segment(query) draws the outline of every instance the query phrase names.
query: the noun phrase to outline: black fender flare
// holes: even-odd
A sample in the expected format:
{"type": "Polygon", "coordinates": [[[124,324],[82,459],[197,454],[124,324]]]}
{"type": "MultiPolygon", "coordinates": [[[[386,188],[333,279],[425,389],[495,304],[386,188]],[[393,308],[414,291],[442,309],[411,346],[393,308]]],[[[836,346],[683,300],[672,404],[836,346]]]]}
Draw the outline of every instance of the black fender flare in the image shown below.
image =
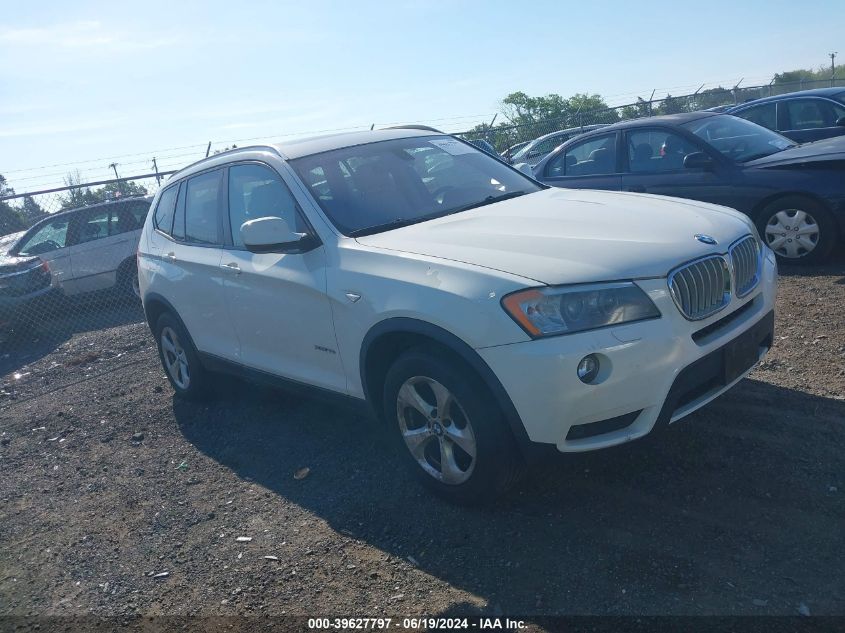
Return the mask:
{"type": "Polygon", "coordinates": [[[404,333],[419,335],[433,340],[461,358],[474,370],[490,391],[503,414],[524,457],[529,458],[542,447],[547,448],[545,444],[532,442],[529,438],[521,419],[510,397],[494,372],[474,349],[462,339],[441,327],[425,321],[406,317],[392,317],[379,322],[372,326],[363,339],[359,357],[359,369],[364,395],[372,408],[377,409],[378,396],[374,399],[367,381],[367,369],[368,355],[373,343],[384,335],[404,333]]]}

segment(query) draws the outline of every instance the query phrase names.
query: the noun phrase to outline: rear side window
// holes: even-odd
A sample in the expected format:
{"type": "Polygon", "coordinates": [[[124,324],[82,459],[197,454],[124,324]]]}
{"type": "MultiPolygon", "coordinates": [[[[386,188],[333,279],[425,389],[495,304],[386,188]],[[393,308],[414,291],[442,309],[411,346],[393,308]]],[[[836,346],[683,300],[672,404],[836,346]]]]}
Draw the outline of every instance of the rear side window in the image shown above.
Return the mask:
{"type": "Polygon", "coordinates": [[[189,179],[187,183],[185,201],[185,241],[202,244],[220,244],[218,233],[218,200],[222,171],[216,170],[189,179]]]}
{"type": "Polygon", "coordinates": [[[169,235],[172,230],[173,220],[178,190],[179,186],[173,186],[162,192],[155,210],[154,221],[156,228],[169,235]]]}
{"type": "Polygon", "coordinates": [[[772,130],[776,130],[777,126],[776,103],[772,102],[745,109],[735,115],[772,130]]]}
{"type": "Polygon", "coordinates": [[[110,235],[114,235],[134,231],[140,229],[143,225],[149,206],[146,202],[135,202],[123,204],[113,208],[111,215],[110,235]]]}
{"type": "Polygon", "coordinates": [[[81,244],[104,238],[109,235],[110,214],[108,209],[103,209],[83,216],[78,231],[77,243],[81,244]]]}
{"type": "Polygon", "coordinates": [[[580,143],[576,143],[550,161],[547,168],[546,175],[551,177],[560,176],[584,176],[614,174],[617,170],[616,165],[616,134],[611,134],[591,138],[580,143]]]}

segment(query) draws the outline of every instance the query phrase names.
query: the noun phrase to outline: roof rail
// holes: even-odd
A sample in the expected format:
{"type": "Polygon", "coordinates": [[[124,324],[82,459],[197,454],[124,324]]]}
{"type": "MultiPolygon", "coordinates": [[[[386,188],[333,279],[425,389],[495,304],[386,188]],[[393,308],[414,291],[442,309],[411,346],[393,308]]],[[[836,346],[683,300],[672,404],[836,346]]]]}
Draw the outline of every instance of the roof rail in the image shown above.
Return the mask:
{"type": "Polygon", "coordinates": [[[383,129],[404,129],[426,131],[438,133],[443,134],[443,132],[437,129],[430,126],[415,124],[409,124],[405,125],[401,125],[391,126],[383,129]]]}
{"type": "Polygon", "coordinates": [[[279,154],[278,149],[268,144],[257,144],[248,146],[231,148],[202,158],[187,165],[172,173],[172,178],[178,175],[182,172],[200,164],[215,158],[218,158],[227,154],[237,152],[248,150],[268,150],[279,154]]]}

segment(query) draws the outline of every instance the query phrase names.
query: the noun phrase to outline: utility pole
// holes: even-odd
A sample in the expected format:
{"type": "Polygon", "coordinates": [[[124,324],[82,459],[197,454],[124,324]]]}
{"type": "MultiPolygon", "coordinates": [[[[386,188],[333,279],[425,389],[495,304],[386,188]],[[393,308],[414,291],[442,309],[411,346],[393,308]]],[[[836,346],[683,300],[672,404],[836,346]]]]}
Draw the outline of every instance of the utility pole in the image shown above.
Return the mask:
{"type": "Polygon", "coordinates": [[[117,164],[118,163],[114,162],[108,166],[114,170],[116,181],[117,181],[118,195],[122,195],[122,188],[120,179],[117,170],[117,164]]]}
{"type": "Polygon", "coordinates": [[[160,188],[160,182],[161,178],[159,174],[155,157],[153,157],[152,162],[152,166],[155,173],[155,175],[157,182],[157,184],[160,188]]]}
{"type": "Polygon", "coordinates": [[[828,54],[831,60],[831,75],[830,84],[833,88],[835,81],[835,58],[838,52],[833,52],[828,54]]]}

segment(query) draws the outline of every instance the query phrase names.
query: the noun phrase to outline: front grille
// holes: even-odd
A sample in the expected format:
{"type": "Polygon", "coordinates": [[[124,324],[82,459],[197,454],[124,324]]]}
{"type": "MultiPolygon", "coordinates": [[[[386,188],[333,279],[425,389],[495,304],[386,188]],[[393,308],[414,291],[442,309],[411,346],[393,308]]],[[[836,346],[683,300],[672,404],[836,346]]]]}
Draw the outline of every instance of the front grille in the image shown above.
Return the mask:
{"type": "Polygon", "coordinates": [[[673,271],[669,276],[669,287],[674,301],[681,312],[690,320],[698,320],[703,319],[721,310],[731,301],[731,277],[726,259],[719,255],[713,255],[687,264],[673,271]]]}
{"type": "Polygon", "coordinates": [[[760,249],[757,240],[751,235],[734,244],[729,251],[734,271],[735,292],[738,297],[743,297],[753,290],[759,282],[760,256],[760,249]]]}

